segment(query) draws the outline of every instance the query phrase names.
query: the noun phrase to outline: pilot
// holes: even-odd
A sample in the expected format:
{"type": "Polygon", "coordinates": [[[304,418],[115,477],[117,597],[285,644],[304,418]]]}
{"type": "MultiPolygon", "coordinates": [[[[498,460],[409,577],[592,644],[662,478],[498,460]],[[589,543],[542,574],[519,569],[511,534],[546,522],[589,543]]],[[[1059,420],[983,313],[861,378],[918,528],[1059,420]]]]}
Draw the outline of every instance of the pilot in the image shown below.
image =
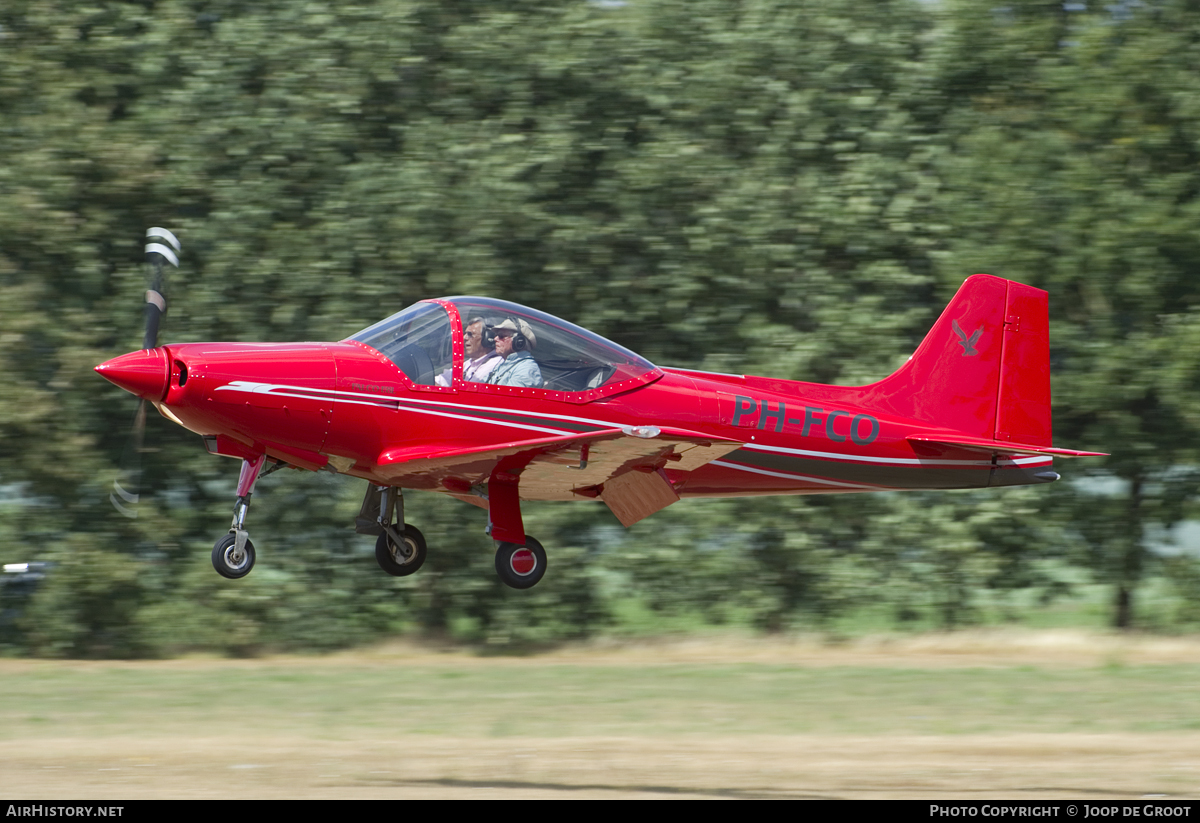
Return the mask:
{"type": "Polygon", "coordinates": [[[483,318],[478,316],[470,318],[464,332],[465,359],[463,376],[465,381],[478,382],[487,382],[488,376],[502,361],[502,356],[495,350],[494,341],[490,336],[485,334],[486,324],[483,318]]]}
{"type": "MultiPolygon", "coordinates": [[[[465,358],[463,372],[464,380],[474,382],[486,382],[489,374],[502,361],[502,357],[495,351],[493,339],[485,333],[486,323],[483,317],[476,316],[469,319],[464,330],[464,348],[465,358]]],[[[442,386],[451,386],[451,369],[446,369],[436,377],[436,384],[442,386]]]]}
{"type": "Polygon", "coordinates": [[[488,375],[487,382],[492,384],[540,388],[544,385],[540,369],[530,351],[536,347],[536,338],[530,325],[522,319],[507,318],[501,323],[492,327],[492,331],[495,337],[495,351],[505,359],[488,375]]]}

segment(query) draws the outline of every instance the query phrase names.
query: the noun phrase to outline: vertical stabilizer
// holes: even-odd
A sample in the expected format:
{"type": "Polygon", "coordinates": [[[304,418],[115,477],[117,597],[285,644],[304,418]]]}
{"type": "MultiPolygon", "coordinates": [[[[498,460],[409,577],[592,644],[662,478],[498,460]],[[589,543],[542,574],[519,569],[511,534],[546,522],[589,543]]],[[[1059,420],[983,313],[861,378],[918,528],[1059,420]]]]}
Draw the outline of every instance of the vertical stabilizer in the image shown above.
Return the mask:
{"type": "Polygon", "coordinates": [[[976,274],[965,281],[908,362],[890,377],[862,389],[862,402],[891,413],[982,438],[1049,446],[1051,439],[1047,292],[990,275],[976,274]]]}

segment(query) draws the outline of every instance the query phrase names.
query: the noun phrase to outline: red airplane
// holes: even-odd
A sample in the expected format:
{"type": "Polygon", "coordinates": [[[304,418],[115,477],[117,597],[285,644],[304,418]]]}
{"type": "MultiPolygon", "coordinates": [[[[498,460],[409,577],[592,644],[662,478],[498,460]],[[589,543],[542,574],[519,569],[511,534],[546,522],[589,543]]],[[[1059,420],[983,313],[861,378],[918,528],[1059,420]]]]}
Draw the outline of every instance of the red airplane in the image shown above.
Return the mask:
{"type": "MultiPolygon", "coordinates": [[[[265,466],[334,471],[368,481],[357,531],[378,535],[376,557],[383,570],[398,577],[416,572],[427,557],[421,532],[404,521],[403,488],[440,492],[487,510],[499,577],[512,588],[530,588],[546,573],[546,552],[522,527],[521,500],[601,500],[626,527],[684,497],[838,493],[907,489],[961,489],[1045,483],[1057,480],[1052,457],[1103,455],[1051,447],[1047,292],[980,273],[967,279],[908,362],[879,383],[852,387],[658,367],[630,350],[554,316],[500,299],[465,296],[423,300],[338,343],[205,343],[156,346],[158,314],[164,309],[159,278],[149,293],[146,348],[97,365],[100,375],[155,406],[163,416],[202,436],[209,452],[242,459],[232,526],[211,553],[216,572],[232,580],[248,574],[256,558],[244,522],[253,489],[265,466]]],[[[177,264],[175,238],[156,228],[147,252],[177,264]]]]}

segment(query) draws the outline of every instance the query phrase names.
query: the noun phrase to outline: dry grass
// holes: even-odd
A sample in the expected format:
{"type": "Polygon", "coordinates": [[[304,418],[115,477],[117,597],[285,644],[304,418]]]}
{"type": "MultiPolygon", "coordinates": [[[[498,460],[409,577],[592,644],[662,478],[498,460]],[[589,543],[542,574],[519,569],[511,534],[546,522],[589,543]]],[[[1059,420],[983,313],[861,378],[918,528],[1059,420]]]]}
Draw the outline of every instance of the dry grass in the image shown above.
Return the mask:
{"type": "MultiPolygon", "coordinates": [[[[834,642],[823,636],[805,636],[784,639],[759,637],[695,638],[633,642],[602,641],[590,646],[574,646],[546,656],[542,659],[598,664],[621,661],[720,663],[740,662],[813,666],[877,666],[889,668],[996,667],[1028,666],[1081,667],[1104,665],[1149,665],[1200,664],[1200,637],[1169,637],[1128,633],[1100,633],[1077,630],[1027,630],[985,629],[912,635],[876,635],[834,642]]],[[[376,654],[412,653],[416,647],[396,645],[379,649],[376,654]]],[[[354,653],[369,657],[371,651],[354,653]]]]}
{"type": "Polygon", "coordinates": [[[1080,799],[1094,801],[1159,795],[1195,798],[1200,790],[1200,696],[1191,686],[1200,667],[1200,641],[1060,633],[984,633],[868,639],[831,646],[818,640],[718,639],[578,647],[529,658],[491,658],[403,643],[320,658],[280,657],[254,661],[192,659],[160,662],[0,661],[0,775],[8,795],[37,798],[700,797],[727,798],[784,797],[1080,799]]]}

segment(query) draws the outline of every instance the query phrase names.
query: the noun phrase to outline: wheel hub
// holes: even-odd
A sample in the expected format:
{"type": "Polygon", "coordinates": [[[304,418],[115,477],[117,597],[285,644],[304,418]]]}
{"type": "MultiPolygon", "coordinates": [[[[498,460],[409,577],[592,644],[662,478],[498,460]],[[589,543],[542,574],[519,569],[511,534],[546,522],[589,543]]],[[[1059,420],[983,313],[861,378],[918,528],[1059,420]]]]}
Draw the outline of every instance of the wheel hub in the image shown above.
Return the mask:
{"type": "Polygon", "coordinates": [[[534,572],[536,568],[536,558],[532,551],[525,548],[521,548],[511,554],[510,563],[510,567],[514,574],[524,577],[534,572]]]}
{"type": "Polygon", "coordinates": [[[412,560],[416,552],[416,545],[411,541],[406,539],[398,545],[390,540],[391,552],[392,556],[395,562],[402,565],[406,564],[412,560]]]}

